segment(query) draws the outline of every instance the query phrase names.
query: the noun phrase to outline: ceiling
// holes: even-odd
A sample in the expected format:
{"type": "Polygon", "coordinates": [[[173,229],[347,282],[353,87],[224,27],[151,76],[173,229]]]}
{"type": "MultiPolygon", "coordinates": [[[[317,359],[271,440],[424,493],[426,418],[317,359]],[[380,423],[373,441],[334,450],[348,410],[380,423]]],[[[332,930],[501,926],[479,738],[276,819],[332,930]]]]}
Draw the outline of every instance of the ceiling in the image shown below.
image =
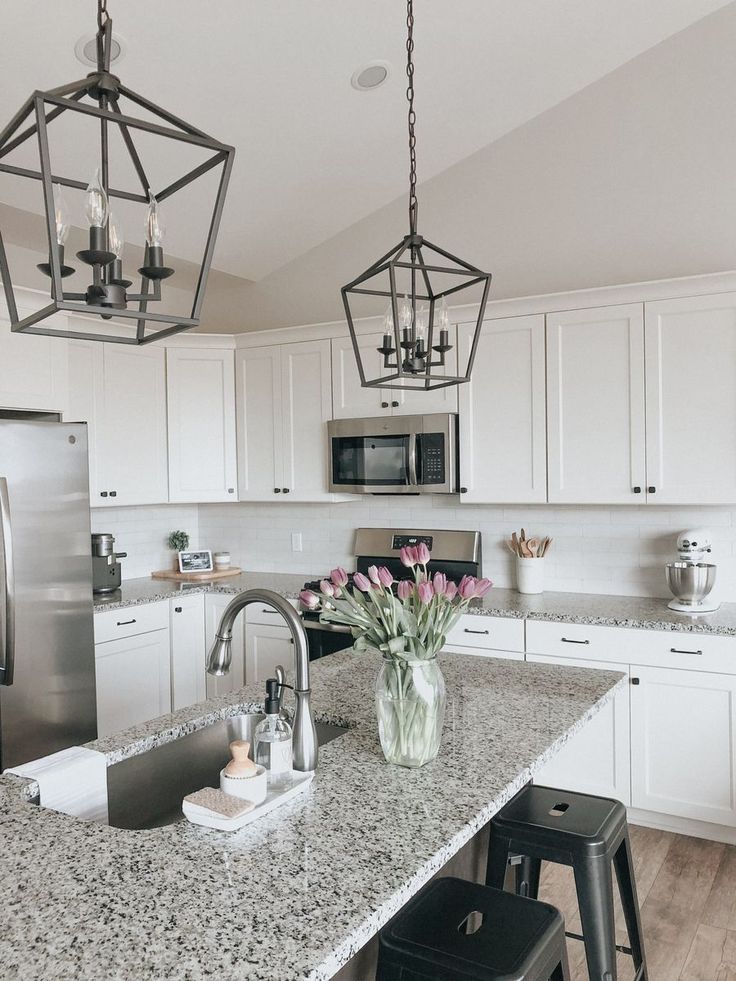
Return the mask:
{"type": "MultiPolygon", "coordinates": [[[[276,278],[281,294],[289,288],[286,272],[387,207],[405,192],[407,170],[404,89],[404,7],[398,0],[223,0],[211,5],[198,0],[109,0],[110,14],[128,49],[116,69],[127,84],[238,150],[214,265],[216,270],[210,289],[221,287],[221,297],[207,298],[208,329],[238,330],[318,319],[322,310],[335,316],[335,305],[317,305],[302,311],[270,301],[255,317],[243,314],[250,286],[276,278]],[[354,69],[375,58],[393,66],[388,82],[375,92],[356,92],[349,83],[354,69]]],[[[716,0],[512,0],[436,0],[415,8],[419,180],[429,182],[662,42],[727,4],[716,0]]],[[[95,4],[89,0],[3,0],[0,72],[0,121],[6,121],[33,89],[52,87],[86,73],[73,54],[77,38],[95,29],[95,4]]],[[[201,244],[189,228],[201,228],[202,203],[195,199],[188,206],[189,223],[170,213],[170,253],[195,261],[201,244]]],[[[0,203],[17,208],[14,218],[33,207],[0,184],[0,203]]],[[[178,165],[176,150],[151,151],[161,172],[178,165]]],[[[389,245],[403,235],[394,207],[384,233],[389,245]]],[[[71,163],[88,170],[88,158],[73,141],[65,148],[71,163]]],[[[129,241],[141,241],[136,224],[125,223],[129,241]]]]}

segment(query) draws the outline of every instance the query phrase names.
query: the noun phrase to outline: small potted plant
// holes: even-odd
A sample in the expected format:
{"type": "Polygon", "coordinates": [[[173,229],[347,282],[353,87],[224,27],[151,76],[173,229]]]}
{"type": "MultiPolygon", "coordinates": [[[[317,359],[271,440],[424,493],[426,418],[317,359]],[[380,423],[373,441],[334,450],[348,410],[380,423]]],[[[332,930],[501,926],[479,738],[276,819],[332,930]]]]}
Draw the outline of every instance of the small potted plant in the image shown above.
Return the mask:
{"type": "Polygon", "coordinates": [[[167,540],[168,547],[175,552],[174,561],[174,567],[175,571],[179,571],[178,553],[188,549],[190,542],[190,536],[184,531],[179,530],[171,532],[167,540]]]}

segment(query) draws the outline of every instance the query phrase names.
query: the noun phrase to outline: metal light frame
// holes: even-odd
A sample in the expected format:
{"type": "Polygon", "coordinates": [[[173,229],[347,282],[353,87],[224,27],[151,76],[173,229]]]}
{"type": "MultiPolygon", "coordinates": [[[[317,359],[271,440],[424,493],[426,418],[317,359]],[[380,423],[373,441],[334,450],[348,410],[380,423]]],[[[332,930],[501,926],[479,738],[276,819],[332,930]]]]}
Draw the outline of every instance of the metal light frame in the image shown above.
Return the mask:
{"type": "MultiPolygon", "coordinates": [[[[13,332],[139,345],[146,344],[190,329],[198,325],[235,152],[233,147],[220,142],[125,86],[109,71],[113,21],[106,15],[106,3],[100,2],[97,40],[98,68],[85,78],[51,90],[34,92],[0,134],[0,171],[42,182],[49,242],[50,304],[20,321],[3,239],[0,231],[0,271],[13,332]],[[159,191],[155,196],[160,203],[214,168],[222,168],[190,314],[186,317],[148,310],[148,304],[161,298],[160,280],[141,275],[140,292],[124,294],[125,302],[133,304],[134,309],[104,307],[85,302],[88,294],[65,292],[62,285],[62,254],[56,235],[53,184],[84,190],[89,182],[52,174],[47,125],[65,112],[77,112],[100,121],[101,184],[109,197],[148,204],[151,187],[130,133],[136,130],[213,151],[211,157],[159,191]],[[135,334],[123,335],[59,329],[37,324],[60,311],[97,315],[108,321],[112,316],[136,321],[135,334]],[[133,191],[108,187],[108,127],[118,126],[142,189],[133,191]],[[14,166],[3,161],[8,153],[35,135],[38,139],[40,171],[14,166]],[[124,114],[118,105],[121,96],[158,118],[154,122],[124,114]],[[148,323],[173,326],[146,330],[148,323]],[[35,120],[18,134],[19,129],[32,115],[35,120]],[[94,100],[95,106],[81,102],[86,95],[94,100]]],[[[145,267],[151,250],[145,246],[145,267]]]]}
{"type": "Polygon", "coordinates": [[[347,321],[362,387],[407,390],[434,390],[461,384],[469,381],[480,337],[492,276],[423,238],[417,231],[418,204],[416,190],[416,150],[414,98],[413,29],[413,0],[407,0],[407,87],[410,172],[409,203],[409,234],[394,248],[341,290],[347,321]],[[438,330],[435,321],[436,301],[482,284],[482,294],[472,342],[465,372],[453,375],[432,370],[446,367],[446,355],[453,346],[449,341],[449,329],[438,330]],[[390,330],[384,331],[383,345],[376,350],[383,355],[383,366],[389,373],[373,379],[367,377],[350,305],[350,295],[366,295],[384,297],[390,301],[390,330]],[[411,326],[402,328],[399,319],[399,297],[406,292],[397,288],[397,274],[410,275],[411,326]],[[417,331],[417,301],[429,302],[426,344],[417,331]],[[447,275],[466,278],[465,282],[445,288],[435,287],[447,275]],[[389,281],[382,289],[370,282],[378,276],[389,281]],[[425,251],[434,253],[433,261],[425,261],[425,251]]]}

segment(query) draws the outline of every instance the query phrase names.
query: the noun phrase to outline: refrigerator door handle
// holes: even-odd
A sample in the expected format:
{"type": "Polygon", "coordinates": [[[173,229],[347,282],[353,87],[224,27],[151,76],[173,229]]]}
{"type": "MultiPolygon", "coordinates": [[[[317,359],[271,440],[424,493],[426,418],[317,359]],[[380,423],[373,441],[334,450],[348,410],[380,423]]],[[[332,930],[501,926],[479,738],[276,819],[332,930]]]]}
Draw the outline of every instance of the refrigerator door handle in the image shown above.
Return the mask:
{"type": "Polygon", "coordinates": [[[8,686],[13,682],[15,647],[15,599],[12,540],[8,486],[6,478],[0,476],[0,567],[2,571],[0,581],[0,609],[2,613],[0,620],[0,684],[8,686]]]}

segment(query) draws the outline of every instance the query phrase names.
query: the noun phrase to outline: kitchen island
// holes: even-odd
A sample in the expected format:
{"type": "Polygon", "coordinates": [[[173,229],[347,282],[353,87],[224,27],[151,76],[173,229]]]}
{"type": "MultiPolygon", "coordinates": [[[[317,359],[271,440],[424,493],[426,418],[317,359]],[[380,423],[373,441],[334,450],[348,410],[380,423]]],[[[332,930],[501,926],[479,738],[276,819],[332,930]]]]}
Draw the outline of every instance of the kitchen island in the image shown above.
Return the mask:
{"type": "MultiPolygon", "coordinates": [[[[0,819],[3,844],[0,866],[3,928],[0,938],[0,965],[3,979],[39,979],[187,981],[209,977],[263,981],[317,981],[333,977],[433,875],[469,843],[508,799],[627,682],[620,674],[451,654],[441,656],[449,697],[440,758],[417,771],[386,765],[378,743],[372,693],[378,665],[374,657],[349,650],[311,664],[313,700],[317,717],[349,726],[349,731],[321,749],[317,775],[307,794],[236,833],[227,834],[180,823],[145,831],[128,831],[85,822],[28,803],[36,787],[16,777],[0,777],[0,819]]],[[[89,745],[105,753],[110,764],[148,750],[222,718],[258,708],[262,692],[250,686],[89,745]]]]}

